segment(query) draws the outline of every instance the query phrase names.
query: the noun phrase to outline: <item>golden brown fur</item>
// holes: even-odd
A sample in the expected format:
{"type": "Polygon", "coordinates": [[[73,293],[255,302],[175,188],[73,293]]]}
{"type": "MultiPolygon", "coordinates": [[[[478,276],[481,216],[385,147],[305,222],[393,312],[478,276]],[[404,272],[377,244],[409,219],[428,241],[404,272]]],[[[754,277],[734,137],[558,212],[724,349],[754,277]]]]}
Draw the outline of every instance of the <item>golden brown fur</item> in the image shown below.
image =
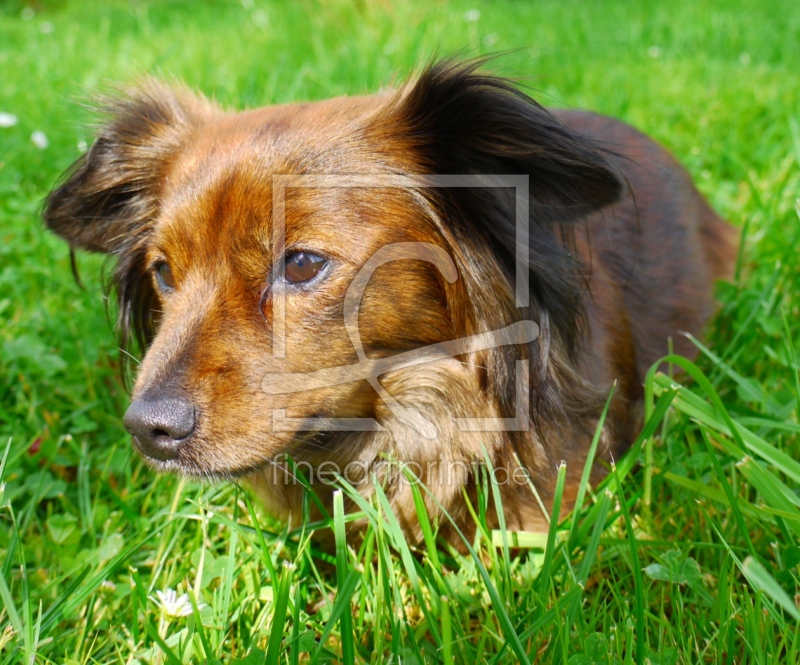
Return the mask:
{"type": "MultiPolygon", "coordinates": [[[[462,527],[469,524],[461,493],[474,491],[474,465],[484,463],[484,448],[494,465],[513,475],[519,459],[542,496],[548,498],[559,462],[566,461],[573,492],[607,393],[615,379],[619,385],[605,428],[601,456],[618,455],[629,446],[640,424],[643,373],[666,352],[670,336],[679,352],[693,353],[680,331],[699,334],[713,310],[712,281],[730,276],[736,243],[732,229],[709,208],[684,171],[660,146],[625,124],[586,112],[548,112],[503,80],[479,73],[473,65],[445,63],[431,67],[398,92],[231,113],[187,92],[151,83],[112,104],[96,142],[48,199],[45,221],[72,246],[115,255],[122,337],[137,334],[147,350],[132,394],[147,424],[181,409],[187,436],[167,440],[169,458],[147,457],[153,468],[207,478],[246,478],[274,513],[299,520],[303,489],[284,470],[282,454],[289,454],[305,470],[361,464],[348,478],[355,481],[372,471],[382,475],[390,501],[410,536],[419,536],[410,488],[380,464],[391,458],[411,464],[432,492],[431,514],[442,504],[462,527]],[[344,322],[343,303],[349,284],[371,256],[390,243],[431,243],[448,251],[459,274],[450,284],[432,264],[417,260],[392,261],[377,269],[364,294],[357,322],[368,357],[376,358],[501,328],[528,318],[538,323],[542,333],[530,344],[507,345],[390,372],[380,379],[389,395],[437,425],[439,437],[433,442],[397,418],[365,380],[286,394],[267,394],[261,385],[266,375],[303,373],[358,362],[344,322]],[[530,180],[530,303],[519,309],[514,300],[513,196],[505,189],[339,187],[287,189],[285,248],[274,245],[273,176],[277,174],[524,174],[530,180]],[[512,417],[516,405],[517,360],[524,361],[530,425],[525,431],[462,432],[452,417],[512,417]],[[273,410],[284,409],[288,417],[374,418],[381,431],[318,432],[274,431],[273,410]],[[327,258],[324,276],[310,286],[280,285],[280,258],[302,248],[327,258]],[[285,294],[286,357],[272,353],[277,291],[285,294]],[[175,288],[159,290],[153,271],[168,263],[175,288]]],[[[503,484],[506,521],[512,529],[539,529],[545,521],[526,481],[503,484]]],[[[330,488],[315,476],[315,486],[324,502],[330,501],[330,488]]]]}

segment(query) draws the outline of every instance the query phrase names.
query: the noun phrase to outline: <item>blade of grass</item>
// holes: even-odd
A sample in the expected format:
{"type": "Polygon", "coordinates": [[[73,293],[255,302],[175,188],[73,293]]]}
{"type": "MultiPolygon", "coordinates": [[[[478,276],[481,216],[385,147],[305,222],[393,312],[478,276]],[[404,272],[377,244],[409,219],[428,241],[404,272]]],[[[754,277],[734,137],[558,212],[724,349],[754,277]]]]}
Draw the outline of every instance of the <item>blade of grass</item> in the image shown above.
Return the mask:
{"type": "Polygon", "coordinates": [[[243,494],[246,506],[252,522],[254,526],[257,538],[258,550],[262,560],[264,563],[270,576],[270,580],[276,579],[277,575],[266,541],[263,530],[261,528],[259,519],[255,512],[255,509],[247,493],[243,494]]]}
{"type": "MultiPolygon", "coordinates": [[[[782,307],[781,312],[784,325],[785,339],[789,355],[789,362],[794,371],[795,397],[795,420],[800,419],[800,365],[794,347],[794,343],[786,309],[782,307]]],[[[797,206],[798,217],[800,217],[800,205],[797,206]]]]}
{"type": "Polygon", "coordinates": [[[738,527],[747,544],[748,548],[752,555],[755,555],[755,549],[737,501],[732,489],[717,457],[716,451],[712,445],[707,432],[705,429],[701,429],[701,436],[704,442],[719,482],[722,486],[728,500],[728,504],[733,514],[738,527]]]}
{"type": "Polygon", "coordinates": [[[596,428],[584,466],[577,493],[573,509],[573,516],[570,527],[569,535],[570,547],[575,546],[573,541],[578,521],[576,517],[583,510],[583,503],[588,486],[599,442],[607,416],[617,385],[617,381],[614,381],[608,396],[596,428]]]}
{"type": "Polygon", "coordinates": [[[597,555],[602,534],[605,529],[608,512],[611,504],[612,493],[606,489],[603,493],[599,503],[599,508],[596,520],[593,527],[592,534],[586,546],[583,559],[579,570],[578,577],[579,584],[584,585],[588,577],[593,563],[597,555]]]}
{"type": "Polygon", "coordinates": [[[751,556],[748,556],[741,565],[742,572],[754,588],[763,592],[772,600],[784,609],[791,617],[800,622],[800,612],[793,601],[784,589],[774,578],[758,560],[751,556]]]}
{"type": "MultiPolygon", "coordinates": [[[[336,574],[338,591],[341,595],[346,579],[346,574],[350,567],[348,563],[344,513],[343,494],[341,490],[336,490],[333,497],[334,503],[334,523],[336,558],[336,574]]],[[[345,665],[351,665],[355,663],[355,648],[353,640],[353,633],[352,616],[350,612],[342,613],[340,632],[341,630],[342,660],[345,665]]]]}
{"type": "Polygon", "coordinates": [[[182,665],[181,661],[163,638],[159,635],[158,631],[149,619],[145,615],[143,618],[143,624],[146,632],[159,646],[169,662],[173,665],[182,665]]]}
{"type": "MultiPolygon", "coordinates": [[[[730,507],[730,500],[727,494],[723,491],[709,486],[708,484],[690,479],[670,472],[664,472],[663,477],[672,483],[684,487],[699,496],[704,497],[728,507],[730,507]]],[[[763,517],[758,511],[745,501],[735,496],[740,511],[748,516],[748,518],[757,520],[763,517]]]]}
{"type": "Polygon", "coordinates": [[[359,581],[360,574],[356,569],[352,569],[348,574],[335,600],[332,608],[330,617],[319,639],[319,646],[316,652],[309,662],[309,665],[314,665],[320,657],[327,655],[327,650],[324,645],[337,624],[339,623],[344,612],[350,612],[350,601],[359,581]]]}
{"type": "Polygon", "coordinates": [[[4,607],[8,615],[10,623],[17,635],[22,636],[23,634],[23,622],[16,608],[9,588],[3,576],[0,576],[0,597],[3,601],[4,607]]]}
{"type": "Polygon", "coordinates": [[[441,594],[448,594],[450,590],[442,574],[442,565],[440,560],[434,531],[430,521],[422,493],[419,487],[419,480],[407,466],[403,470],[410,485],[415,506],[415,510],[418,516],[421,531],[426,548],[426,553],[431,564],[430,571],[436,580],[441,594]]]}
{"type": "Polygon", "coordinates": [[[0,486],[3,482],[5,472],[5,468],[11,447],[12,438],[9,436],[4,452],[0,461],[0,486]]]}
{"type": "MultiPolygon", "coordinates": [[[[194,620],[194,628],[197,632],[206,657],[210,665],[216,665],[221,662],[215,657],[214,652],[209,642],[204,628],[199,610],[199,606],[194,591],[190,589],[189,597],[192,608],[192,613],[194,620]]],[[[136,593],[131,595],[136,598],[136,593]]]]}
{"type": "Polygon", "coordinates": [[[298,646],[301,626],[300,613],[301,606],[305,606],[306,590],[306,586],[301,582],[307,569],[306,556],[302,556],[302,567],[298,574],[298,581],[295,592],[292,613],[292,630],[291,643],[293,646],[290,653],[290,665],[298,665],[300,655],[298,646]]]}
{"type": "Polygon", "coordinates": [[[290,467],[293,478],[301,484],[305,490],[304,495],[304,501],[310,498],[316,506],[322,516],[324,521],[329,524],[331,523],[331,517],[325,505],[319,497],[303,471],[291,456],[286,455],[287,462],[290,467]]]}
{"type": "Polygon", "coordinates": [[[750,400],[759,404],[765,404],[772,416],[782,412],[785,407],[773,397],[763,390],[756,386],[734,370],[723,360],[704,345],[696,338],[690,334],[686,333],[686,337],[708,358],[727,376],[735,383],[750,400]]]}
{"type": "Polygon", "coordinates": [[[292,566],[286,565],[280,575],[278,580],[275,598],[275,606],[269,638],[265,661],[265,665],[276,665],[280,662],[281,646],[284,635],[284,628],[290,593],[292,576],[292,566]]]}
{"type": "MultiPolygon", "coordinates": [[[[17,549],[17,555],[19,559],[19,563],[21,586],[22,619],[24,632],[22,633],[23,639],[23,648],[25,655],[25,660],[29,665],[33,665],[36,654],[36,645],[34,641],[33,631],[34,631],[29,583],[24,546],[17,549]]],[[[18,529],[18,525],[12,514],[12,528],[16,535],[19,542],[22,542],[18,529]]]]}
{"type": "Polygon", "coordinates": [[[442,661],[443,665],[453,665],[453,639],[451,618],[450,611],[450,599],[446,596],[442,596],[440,604],[441,612],[442,634],[442,661]]]}
{"type": "Polygon", "coordinates": [[[537,588],[542,606],[544,606],[544,599],[547,595],[547,586],[550,580],[550,570],[554,559],[556,538],[559,521],[560,510],[566,477],[566,463],[562,461],[559,465],[558,469],[549,529],[542,567],[537,578],[537,588]]]}
{"type": "MultiPolygon", "coordinates": [[[[511,565],[509,550],[508,535],[505,518],[501,493],[497,480],[496,473],[487,449],[483,443],[481,443],[482,450],[491,488],[492,496],[502,543],[501,549],[502,553],[501,579],[503,586],[502,593],[508,597],[512,594],[511,565]]],[[[490,536],[489,543],[493,542],[490,536]]]]}
{"type": "Polygon", "coordinates": [[[616,481],[617,492],[630,547],[634,585],[635,604],[634,608],[636,632],[636,645],[635,649],[637,665],[643,665],[645,654],[645,646],[647,642],[647,627],[645,621],[645,606],[642,571],[633,525],[622,487],[621,480],[613,468],[612,473],[616,481]]]}
{"type": "MultiPolygon", "coordinates": [[[[229,624],[228,618],[229,616],[234,574],[236,566],[236,554],[238,547],[238,539],[239,533],[238,528],[230,531],[229,545],[225,569],[221,585],[222,603],[218,606],[217,623],[219,626],[223,627],[220,633],[219,644],[225,639],[225,629],[229,624]]],[[[234,511],[233,522],[238,524],[238,501],[234,503],[234,511]]]]}
{"type": "MultiPolygon", "coordinates": [[[[785,609],[794,618],[800,622],[800,612],[785,592],[764,567],[755,558],[748,556],[744,562],[751,561],[745,571],[745,563],[740,560],[725,539],[716,523],[700,503],[701,510],[705,515],[720,540],[725,546],[729,555],[747,580],[755,590],[764,593],[770,601],[776,602],[785,609]]],[[[774,611],[770,602],[767,606],[774,611]]]]}

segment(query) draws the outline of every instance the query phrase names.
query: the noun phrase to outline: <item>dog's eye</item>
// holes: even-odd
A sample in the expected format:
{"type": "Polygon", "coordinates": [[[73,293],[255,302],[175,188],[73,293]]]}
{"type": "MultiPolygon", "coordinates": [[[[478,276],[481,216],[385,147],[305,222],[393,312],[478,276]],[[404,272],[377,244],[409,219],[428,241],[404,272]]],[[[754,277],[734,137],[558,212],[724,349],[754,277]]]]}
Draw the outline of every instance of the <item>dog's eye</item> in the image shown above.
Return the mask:
{"type": "Polygon", "coordinates": [[[159,287],[165,291],[169,291],[175,289],[175,281],[170,267],[168,263],[161,261],[154,266],[154,270],[159,287]]]}
{"type": "Polygon", "coordinates": [[[285,279],[287,283],[298,284],[310,281],[320,273],[327,263],[323,257],[307,252],[300,251],[287,254],[285,260],[285,279]]]}

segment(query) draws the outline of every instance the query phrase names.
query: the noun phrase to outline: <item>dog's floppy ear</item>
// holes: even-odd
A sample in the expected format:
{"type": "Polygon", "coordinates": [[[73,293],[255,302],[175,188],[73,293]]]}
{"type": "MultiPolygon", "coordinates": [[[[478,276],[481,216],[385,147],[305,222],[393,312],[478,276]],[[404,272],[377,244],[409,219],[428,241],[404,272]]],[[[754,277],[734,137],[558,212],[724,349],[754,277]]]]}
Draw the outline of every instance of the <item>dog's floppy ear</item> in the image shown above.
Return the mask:
{"type": "Polygon", "coordinates": [[[573,133],[537,102],[515,87],[511,81],[483,73],[477,70],[482,61],[464,62],[444,61],[430,66],[400,94],[396,117],[412,147],[436,174],[495,174],[528,175],[533,219],[563,222],[580,218],[619,199],[621,192],[621,183],[605,152],[586,138],[573,133]]]}
{"type": "Polygon", "coordinates": [[[143,226],[156,214],[158,184],[171,158],[178,149],[191,123],[191,110],[203,103],[185,93],[177,93],[155,82],[149,82],[140,89],[121,98],[106,101],[103,105],[108,120],[100,129],[96,139],[89,151],[75,162],[65,175],[62,183],[48,196],[44,212],[44,219],[48,227],[75,248],[104,253],[120,252],[143,226]]]}
{"type": "Polygon", "coordinates": [[[116,290],[119,307],[118,328],[123,349],[134,336],[142,349],[146,348],[154,335],[157,298],[146,270],[146,254],[149,231],[158,211],[160,186],[171,161],[189,136],[193,125],[211,105],[185,90],[174,91],[156,82],[149,82],[136,91],[103,104],[107,118],[90,150],[69,168],[62,183],[48,196],[43,217],[48,227],[67,241],[73,251],[77,248],[114,255],[118,259],[108,288],[116,290]]]}

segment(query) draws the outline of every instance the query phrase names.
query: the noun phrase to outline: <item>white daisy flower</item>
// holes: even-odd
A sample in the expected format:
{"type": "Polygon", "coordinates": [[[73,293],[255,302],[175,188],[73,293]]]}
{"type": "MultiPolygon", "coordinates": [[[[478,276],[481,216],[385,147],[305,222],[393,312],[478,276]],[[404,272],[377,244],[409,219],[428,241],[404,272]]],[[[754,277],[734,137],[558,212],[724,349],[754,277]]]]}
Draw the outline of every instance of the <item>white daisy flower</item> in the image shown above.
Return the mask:
{"type": "MultiPolygon", "coordinates": [[[[156,594],[157,598],[151,598],[159,607],[163,615],[170,618],[177,618],[191,615],[193,611],[192,606],[187,592],[178,597],[177,592],[171,589],[167,589],[163,591],[157,589],[156,594]]],[[[203,607],[202,603],[198,608],[199,609],[203,607]]]]}
{"type": "Polygon", "coordinates": [[[42,131],[36,130],[31,135],[31,140],[37,148],[42,150],[46,149],[49,145],[49,141],[46,135],[42,131]]]}
{"type": "Polygon", "coordinates": [[[15,126],[18,121],[18,117],[10,113],[4,112],[0,112],[0,127],[6,128],[15,126]]]}

